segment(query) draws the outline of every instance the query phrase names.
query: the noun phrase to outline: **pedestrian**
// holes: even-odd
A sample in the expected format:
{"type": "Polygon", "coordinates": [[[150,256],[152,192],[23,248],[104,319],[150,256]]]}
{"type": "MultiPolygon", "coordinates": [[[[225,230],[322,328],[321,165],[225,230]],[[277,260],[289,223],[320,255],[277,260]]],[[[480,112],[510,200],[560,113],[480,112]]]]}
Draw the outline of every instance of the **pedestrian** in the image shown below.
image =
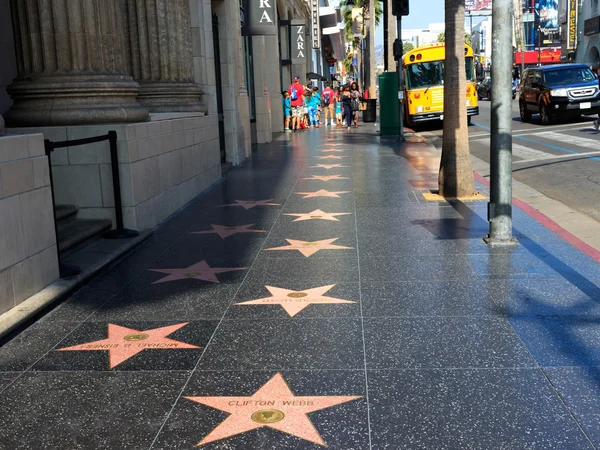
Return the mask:
{"type": "Polygon", "coordinates": [[[293,82],[288,89],[288,93],[290,98],[291,110],[291,118],[292,129],[295,131],[299,130],[304,116],[304,88],[300,82],[300,76],[295,76],[293,82]]]}
{"type": "Polygon", "coordinates": [[[339,127],[343,126],[342,121],[343,121],[342,106],[341,99],[336,97],[335,101],[336,109],[335,107],[336,119],[336,125],[339,127]]]}
{"type": "Polygon", "coordinates": [[[321,101],[321,98],[318,92],[318,88],[314,87],[307,97],[307,107],[308,111],[310,128],[316,127],[317,128],[319,127],[318,118],[318,107],[321,101]]]}
{"type": "Polygon", "coordinates": [[[338,89],[337,96],[337,100],[340,104],[340,106],[342,113],[342,120],[340,124],[342,126],[345,119],[345,114],[342,103],[342,98],[344,90],[344,85],[340,85],[338,89]]]}
{"type": "Polygon", "coordinates": [[[334,125],[335,105],[335,91],[331,88],[330,83],[326,83],[326,88],[324,89],[322,99],[323,99],[324,117],[324,125],[327,126],[328,124],[328,117],[332,127],[334,125]]]}
{"type": "Polygon", "coordinates": [[[352,98],[352,104],[351,106],[354,122],[355,129],[358,127],[359,112],[360,108],[360,103],[362,96],[361,92],[356,82],[352,82],[350,86],[350,90],[352,98]]]}
{"type": "Polygon", "coordinates": [[[349,85],[346,85],[341,96],[341,100],[344,113],[348,130],[350,130],[353,118],[352,107],[352,96],[349,85]]]}
{"type": "Polygon", "coordinates": [[[286,132],[291,132],[290,126],[291,118],[291,100],[288,92],[283,90],[282,95],[282,103],[284,114],[285,121],[284,123],[284,127],[286,132]]]}
{"type": "Polygon", "coordinates": [[[600,122],[600,116],[599,114],[599,118],[594,120],[594,127],[597,133],[599,132],[600,122]]]}

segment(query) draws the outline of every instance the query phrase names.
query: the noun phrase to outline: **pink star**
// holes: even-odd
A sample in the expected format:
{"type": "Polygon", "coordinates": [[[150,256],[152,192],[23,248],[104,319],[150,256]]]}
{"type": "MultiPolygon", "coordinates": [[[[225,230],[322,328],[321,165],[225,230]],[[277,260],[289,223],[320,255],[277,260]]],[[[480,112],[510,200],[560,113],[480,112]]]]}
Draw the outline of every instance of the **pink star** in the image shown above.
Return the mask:
{"type": "Polygon", "coordinates": [[[257,206],[281,206],[280,204],[270,203],[273,199],[268,199],[266,200],[261,200],[253,201],[255,200],[248,201],[234,200],[235,202],[234,204],[220,205],[223,207],[236,206],[240,206],[247,210],[253,208],[257,206]]]}
{"type": "Polygon", "coordinates": [[[345,168],[350,167],[339,164],[328,164],[330,165],[324,164],[318,164],[314,166],[309,166],[312,168],[323,168],[329,170],[333,168],[345,168]]]}
{"type": "Polygon", "coordinates": [[[341,156],[330,155],[326,156],[321,156],[317,158],[321,160],[330,159],[341,159],[349,157],[347,156],[341,156]]]}
{"type": "Polygon", "coordinates": [[[216,274],[242,270],[246,270],[246,268],[211,268],[205,261],[201,261],[186,268],[168,269],[148,269],[151,271],[168,274],[168,276],[160,279],[152,283],[153,284],[161,283],[191,278],[216,283],[220,283],[216,275],[216,274]]]}
{"type": "Polygon", "coordinates": [[[325,153],[332,152],[343,152],[346,150],[336,149],[331,149],[327,150],[322,150],[321,152],[325,153]]]}
{"type": "Polygon", "coordinates": [[[348,177],[343,177],[342,175],[338,175],[324,176],[313,175],[312,177],[307,178],[303,178],[303,180],[319,180],[327,182],[328,181],[334,180],[349,179],[348,177]]]}
{"type": "Polygon", "coordinates": [[[321,250],[330,249],[336,250],[345,249],[353,249],[352,247],[348,247],[331,244],[340,238],[332,238],[334,239],[322,240],[313,242],[289,239],[285,240],[291,245],[266,249],[272,251],[279,251],[296,250],[303,254],[305,257],[309,257],[321,250]]]}
{"type": "Polygon", "coordinates": [[[198,349],[200,347],[167,338],[166,336],[187,325],[189,323],[182,323],[165,327],[141,331],[120,326],[108,323],[108,338],[56,350],[58,351],[102,351],[104,350],[109,352],[109,366],[111,369],[144,350],[151,349],[198,349]]]}
{"type": "Polygon", "coordinates": [[[266,427],[283,432],[322,446],[327,446],[308,416],[309,413],[331,407],[357,399],[362,396],[295,396],[279,372],[251,396],[188,396],[183,398],[229,413],[228,417],[223,421],[196,445],[199,446],[257,429],[266,427]]]}
{"type": "Polygon", "coordinates": [[[351,191],[336,191],[332,192],[322,189],[321,190],[314,192],[295,192],[295,194],[300,195],[304,195],[303,199],[309,198],[322,197],[327,197],[340,198],[338,194],[348,193],[351,191]]]}
{"type": "Polygon", "coordinates": [[[278,304],[288,313],[291,318],[312,304],[329,304],[356,303],[356,302],[324,296],[324,294],[333,288],[336,284],[300,291],[295,291],[269,286],[265,286],[273,296],[255,300],[238,303],[234,305],[265,305],[278,304]]]}
{"type": "Polygon", "coordinates": [[[318,209],[306,214],[283,214],[289,216],[294,216],[299,217],[292,222],[311,220],[317,220],[340,221],[334,217],[337,217],[335,216],[348,215],[353,213],[326,213],[318,209]]]}
{"type": "Polygon", "coordinates": [[[217,234],[223,239],[236,234],[241,233],[262,233],[267,232],[264,230],[254,230],[248,229],[255,224],[241,225],[236,227],[232,227],[221,225],[215,225],[211,224],[212,230],[202,231],[189,233],[192,234],[217,234]]]}

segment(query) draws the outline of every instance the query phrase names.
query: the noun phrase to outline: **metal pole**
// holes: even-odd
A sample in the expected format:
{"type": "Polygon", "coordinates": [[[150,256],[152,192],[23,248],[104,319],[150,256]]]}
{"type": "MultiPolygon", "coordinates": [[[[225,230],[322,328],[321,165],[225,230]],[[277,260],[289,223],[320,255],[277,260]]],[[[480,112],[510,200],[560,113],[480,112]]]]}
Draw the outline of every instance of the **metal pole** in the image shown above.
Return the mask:
{"type": "Polygon", "coordinates": [[[541,66],[541,54],[542,36],[541,27],[538,27],[538,66],[541,66]]]}
{"type": "Polygon", "coordinates": [[[390,69],[388,64],[389,50],[389,36],[388,17],[391,12],[388,7],[388,0],[383,0],[383,13],[384,31],[383,29],[384,37],[383,35],[384,43],[384,70],[386,73],[390,69]]]}
{"type": "MultiPolygon", "coordinates": [[[[398,98],[399,132],[399,141],[404,141],[403,122],[403,91],[402,80],[403,74],[402,59],[402,55],[397,55],[397,67],[398,89],[398,98]]],[[[402,43],[402,17],[399,13],[396,18],[397,24],[397,39],[402,43]]]]}
{"type": "Polygon", "coordinates": [[[499,246],[516,245],[516,241],[512,236],[512,96],[511,92],[512,80],[512,52],[513,4],[512,0],[494,0],[492,8],[492,37],[492,58],[493,62],[491,71],[493,96],[491,106],[491,128],[490,203],[489,208],[490,232],[485,240],[491,246],[499,246]]]}

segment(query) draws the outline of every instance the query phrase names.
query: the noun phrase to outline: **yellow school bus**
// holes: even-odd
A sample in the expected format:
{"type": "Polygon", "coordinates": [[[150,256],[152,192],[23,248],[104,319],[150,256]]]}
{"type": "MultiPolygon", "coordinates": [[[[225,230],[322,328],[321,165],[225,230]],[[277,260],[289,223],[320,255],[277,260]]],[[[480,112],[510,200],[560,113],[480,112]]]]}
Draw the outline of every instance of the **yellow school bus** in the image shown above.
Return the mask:
{"type": "MultiPolygon", "coordinates": [[[[407,53],[403,57],[404,83],[404,116],[408,127],[419,123],[436,120],[443,120],[444,114],[444,71],[445,47],[443,43],[437,43],[419,47],[407,53]]],[[[474,67],[474,54],[471,46],[465,45],[466,73],[467,84],[466,93],[466,104],[469,124],[472,116],[479,114],[474,67]]]]}

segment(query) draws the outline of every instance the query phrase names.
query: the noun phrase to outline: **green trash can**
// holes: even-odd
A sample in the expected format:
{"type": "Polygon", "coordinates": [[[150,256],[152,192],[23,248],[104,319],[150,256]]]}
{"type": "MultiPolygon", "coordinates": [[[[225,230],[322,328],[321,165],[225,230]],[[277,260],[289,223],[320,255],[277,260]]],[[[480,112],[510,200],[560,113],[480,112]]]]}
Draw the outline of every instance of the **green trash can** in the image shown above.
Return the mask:
{"type": "Polygon", "coordinates": [[[380,131],[380,136],[385,136],[398,135],[399,120],[398,113],[398,80],[396,72],[384,72],[379,77],[380,131]]]}

